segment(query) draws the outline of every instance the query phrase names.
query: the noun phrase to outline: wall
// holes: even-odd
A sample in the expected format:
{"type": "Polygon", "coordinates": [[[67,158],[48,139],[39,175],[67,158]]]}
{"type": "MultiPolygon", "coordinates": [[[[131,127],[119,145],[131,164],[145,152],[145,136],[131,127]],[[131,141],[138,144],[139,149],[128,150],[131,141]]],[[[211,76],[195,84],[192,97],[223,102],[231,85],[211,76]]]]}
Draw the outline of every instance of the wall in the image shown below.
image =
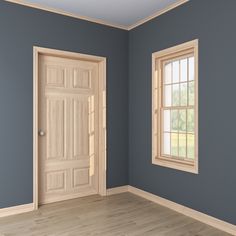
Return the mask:
{"type": "Polygon", "coordinates": [[[235,25],[236,19],[236,0],[193,0],[151,21],[132,30],[129,35],[129,184],[147,191],[226,221],[236,224],[236,164],[235,151],[236,129],[235,123],[236,119],[235,103],[236,99],[235,89],[236,85],[235,73],[236,37],[235,25]],[[157,166],[151,164],[151,54],[156,51],[170,47],[197,38],[199,39],[199,169],[200,173],[197,175],[157,166]]]}
{"type": "Polygon", "coordinates": [[[0,104],[0,208],[23,204],[32,202],[32,118],[33,110],[32,49],[33,45],[90,54],[107,57],[108,61],[107,71],[108,93],[108,187],[114,187],[128,184],[128,143],[129,145],[129,184],[234,224],[236,223],[236,170],[235,147],[236,129],[234,125],[236,114],[234,110],[236,97],[235,92],[236,81],[234,75],[236,48],[235,49],[236,35],[233,24],[236,20],[236,2],[232,0],[227,0],[227,4],[220,0],[191,0],[191,1],[127,33],[121,30],[63,16],[0,1],[0,104]],[[199,156],[200,174],[196,175],[162,167],[151,164],[151,53],[190,40],[199,38],[199,156]],[[128,64],[129,66],[129,85],[128,82],[128,64]]]}
{"type": "Polygon", "coordinates": [[[128,90],[128,33],[125,31],[55,14],[1,1],[0,2],[0,106],[1,110],[0,119],[0,208],[8,207],[32,202],[32,196],[33,176],[32,172],[33,152],[32,148],[33,120],[33,45],[83,53],[107,57],[108,110],[108,170],[107,181],[108,187],[113,187],[128,184],[128,106],[127,102],[128,90]]]}

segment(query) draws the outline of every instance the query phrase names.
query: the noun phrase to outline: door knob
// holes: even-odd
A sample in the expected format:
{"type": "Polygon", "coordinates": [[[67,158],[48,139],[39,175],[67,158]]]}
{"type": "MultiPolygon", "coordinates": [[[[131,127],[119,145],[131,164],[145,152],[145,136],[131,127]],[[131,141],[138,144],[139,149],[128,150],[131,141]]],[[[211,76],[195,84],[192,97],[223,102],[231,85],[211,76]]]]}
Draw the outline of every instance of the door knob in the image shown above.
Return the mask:
{"type": "Polygon", "coordinates": [[[45,136],[45,132],[41,130],[39,130],[39,136],[45,136]]]}

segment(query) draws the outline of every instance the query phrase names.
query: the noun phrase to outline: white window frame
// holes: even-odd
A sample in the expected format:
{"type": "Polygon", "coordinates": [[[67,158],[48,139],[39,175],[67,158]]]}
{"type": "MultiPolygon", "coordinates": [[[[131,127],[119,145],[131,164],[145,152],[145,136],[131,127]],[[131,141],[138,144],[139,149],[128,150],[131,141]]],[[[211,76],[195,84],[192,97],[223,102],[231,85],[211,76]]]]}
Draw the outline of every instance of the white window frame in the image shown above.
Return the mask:
{"type": "Polygon", "coordinates": [[[152,164],[155,164],[161,166],[198,174],[199,173],[198,162],[198,98],[198,39],[197,39],[179,45],[156,52],[152,54],[152,164]],[[162,132],[161,128],[162,126],[161,121],[162,95],[163,66],[163,62],[189,54],[192,53],[194,57],[195,75],[194,82],[195,80],[194,103],[194,109],[195,113],[194,126],[195,124],[194,131],[195,138],[194,153],[194,159],[191,163],[180,159],[171,158],[167,158],[161,155],[161,144],[162,132]]]}

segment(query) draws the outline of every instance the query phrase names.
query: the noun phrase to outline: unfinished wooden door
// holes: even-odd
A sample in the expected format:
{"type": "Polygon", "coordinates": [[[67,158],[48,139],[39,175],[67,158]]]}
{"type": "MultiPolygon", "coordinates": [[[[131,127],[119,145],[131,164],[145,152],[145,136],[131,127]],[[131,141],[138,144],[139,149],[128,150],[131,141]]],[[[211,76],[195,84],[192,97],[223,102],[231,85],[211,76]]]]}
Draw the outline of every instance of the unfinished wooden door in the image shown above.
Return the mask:
{"type": "Polygon", "coordinates": [[[94,194],[98,193],[98,63],[93,62],[42,55],[39,58],[39,151],[39,203],[43,204],[58,201],[94,194]]]}

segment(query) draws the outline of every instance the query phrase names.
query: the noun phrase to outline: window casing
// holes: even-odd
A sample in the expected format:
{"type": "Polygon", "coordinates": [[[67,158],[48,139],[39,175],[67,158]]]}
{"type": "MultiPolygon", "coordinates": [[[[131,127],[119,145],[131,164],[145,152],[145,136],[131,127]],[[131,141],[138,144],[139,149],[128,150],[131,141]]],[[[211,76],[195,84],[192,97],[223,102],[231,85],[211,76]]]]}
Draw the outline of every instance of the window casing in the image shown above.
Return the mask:
{"type": "Polygon", "coordinates": [[[152,163],[158,165],[177,169],[194,173],[198,173],[198,40],[194,40],[189,42],[160,51],[152,54],[153,77],[152,82],[152,163]]]}

